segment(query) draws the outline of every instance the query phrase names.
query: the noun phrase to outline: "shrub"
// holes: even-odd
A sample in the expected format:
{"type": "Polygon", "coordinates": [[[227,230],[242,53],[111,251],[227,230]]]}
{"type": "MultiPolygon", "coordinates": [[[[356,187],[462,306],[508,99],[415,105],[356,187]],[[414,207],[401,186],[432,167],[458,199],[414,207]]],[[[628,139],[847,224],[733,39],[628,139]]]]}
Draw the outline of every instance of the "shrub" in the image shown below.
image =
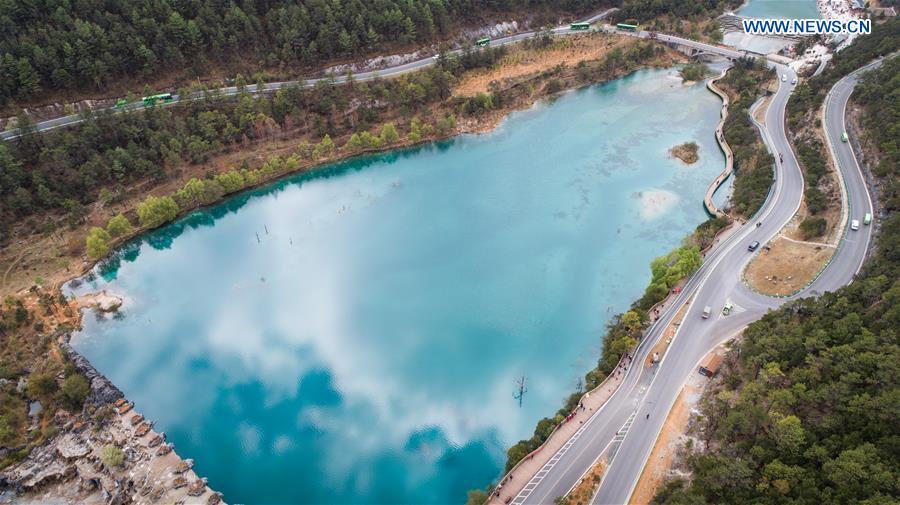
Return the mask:
{"type": "Polygon", "coordinates": [[[29,378],[26,389],[29,397],[36,398],[45,399],[54,393],[59,389],[56,381],[52,376],[45,374],[35,374],[29,378]]]}
{"type": "Polygon", "coordinates": [[[90,231],[88,236],[86,239],[86,247],[89,257],[96,259],[102,258],[104,256],[109,252],[109,244],[112,239],[109,233],[102,228],[94,227],[90,231]]]}
{"type": "Polygon", "coordinates": [[[137,211],[141,226],[149,228],[154,228],[174,219],[177,215],[178,211],[178,207],[174,200],[169,196],[164,197],[148,196],[138,207],[137,211]]]}
{"type": "Polygon", "coordinates": [[[682,78],[686,81],[699,81],[704,79],[709,73],[709,68],[704,63],[690,63],[683,66],[681,72],[682,78]]]}
{"type": "Polygon", "coordinates": [[[463,105],[463,109],[466,114],[473,115],[481,114],[482,113],[495,108],[494,94],[478,93],[477,95],[466,100],[463,105]]]}
{"type": "Polygon", "coordinates": [[[447,116],[443,118],[438,120],[436,124],[436,129],[439,135],[445,135],[450,133],[456,126],[456,119],[452,114],[448,114],[447,116]]]}
{"type": "Polygon", "coordinates": [[[106,445],[101,452],[101,463],[108,468],[113,468],[121,466],[124,461],[124,454],[122,450],[115,446],[111,445],[106,445]]]}
{"type": "Polygon", "coordinates": [[[828,208],[828,200],[825,194],[816,187],[809,187],[805,192],[806,201],[808,210],[813,214],[817,214],[824,211],[828,208]]]}
{"type": "Polygon", "coordinates": [[[548,94],[552,94],[557,93],[563,89],[563,82],[555,78],[548,81],[545,89],[548,94]]]}
{"type": "Polygon", "coordinates": [[[69,409],[73,411],[81,410],[85,400],[90,393],[90,386],[87,380],[83,375],[76,373],[66,378],[63,384],[62,390],[64,402],[69,409]]]}
{"type": "MultiPolygon", "coordinates": [[[[363,131],[358,133],[354,133],[348,140],[344,147],[349,150],[371,149],[380,147],[383,143],[381,138],[373,135],[367,131],[363,131]]],[[[393,131],[396,135],[396,130],[393,131]]]]}
{"type": "Polygon", "coordinates": [[[326,134],[321,142],[315,146],[312,152],[312,157],[316,159],[332,155],[335,150],[335,146],[332,140],[328,134],[326,134]]]}
{"type": "Polygon", "coordinates": [[[235,170],[230,170],[228,171],[217,175],[215,179],[222,188],[225,193],[232,193],[238,191],[244,187],[245,183],[243,175],[235,170]]]}
{"type": "Polygon", "coordinates": [[[185,208],[196,207],[214,202],[223,196],[225,191],[221,185],[216,180],[211,180],[192,178],[180,189],[175,193],[175,200],[180,207],[185,208]]]}
{"type": "Polygon", "coordinates": [[[107,231],[112,237],[117,237],[131,233],[133,229],[133,227],[129,220],[123,215],[119,214],[111,219],[107,224],[107,231]]]}
{"type": "Polygon", "coordinates": [[[380,139],[382,144],[391,144],[397,142],[399,139],[399,134],[396,128],[393,123],[386,123],[383,127],[380,135],[380,139]]]}
{"type": "Polygon", "coordinates": [[[800,227],[804,239],[808,239],[820,236],[825,233],[827,223],[824,217],[808,217],[801,222],[800,227]]]}

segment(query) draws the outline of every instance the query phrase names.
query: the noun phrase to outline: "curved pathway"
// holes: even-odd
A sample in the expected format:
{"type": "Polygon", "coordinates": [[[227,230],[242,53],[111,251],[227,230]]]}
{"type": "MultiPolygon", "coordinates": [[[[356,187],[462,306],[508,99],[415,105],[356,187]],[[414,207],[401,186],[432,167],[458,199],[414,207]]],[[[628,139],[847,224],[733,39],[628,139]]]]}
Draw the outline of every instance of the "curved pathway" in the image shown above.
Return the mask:
{"type": "Polygon", "coordinates": [[[711,182],[704,197],[704,204],[705,208],[709,214],[715,217],[727,217],[726,213],[716,207],[713,201],[713,196],[719,188],[724,182],[733,172],[733,152],[724,137],[723,130],[725,122],[728,116],[729,98],[727,94],[715,86],[715,82],[723,78],[729,69],[725,68],[719,76],[707,81],[707,88],[720,97],[722,101],[722,107],[720,115],[721,119],[717,126],[715,134],[717,143],[726,158],[725,166],[722,172],[715,180],[711,182]]]}

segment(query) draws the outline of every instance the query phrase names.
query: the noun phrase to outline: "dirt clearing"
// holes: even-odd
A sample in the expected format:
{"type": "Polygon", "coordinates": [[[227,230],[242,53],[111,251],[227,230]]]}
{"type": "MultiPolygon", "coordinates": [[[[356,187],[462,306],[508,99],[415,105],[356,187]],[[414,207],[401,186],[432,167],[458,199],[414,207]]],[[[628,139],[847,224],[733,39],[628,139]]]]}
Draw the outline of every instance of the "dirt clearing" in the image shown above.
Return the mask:
{"type": "Polygon", "coordinates": [[[832,246],[807,242],[800,242],[783,237],[779,237],[767,244],[770,250],[763,249],[750,263],[745,273],[745,277],[750,286],[763,294],[782,296],[793,294],[804,287],[816,277],[833,255],[835,250],[832,246]]]}
{"type": "Polygon", "coordinates": [[[549,70],[561,65],[566,66],[573,66],[582,61],[598,60],[615,48],[626,48],[637,42],[627,37],[619,37],[596,33],[567,37],[555,41],[546,48],[538,49],[528,49],[521,45],[516,45],[494,68],[468,73],[453,90],[454,96],[473,96],[479,93],[485,93],[491,90],[491,83],[498,83],[549,70]]]}

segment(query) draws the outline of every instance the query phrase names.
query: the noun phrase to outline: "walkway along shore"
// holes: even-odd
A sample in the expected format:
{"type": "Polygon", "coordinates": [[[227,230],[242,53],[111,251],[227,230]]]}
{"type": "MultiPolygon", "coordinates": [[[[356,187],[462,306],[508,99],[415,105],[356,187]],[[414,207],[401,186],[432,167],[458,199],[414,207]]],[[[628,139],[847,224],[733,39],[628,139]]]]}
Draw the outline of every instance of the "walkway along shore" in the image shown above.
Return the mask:
{"type": "MultiPolygon", "coordinates": [[[[523,458],[502,477],[494,493],[489,496],[486,505],[505,505],[512,502],[529,484],[535,477],[552,467],[555,462],[554,456],[564,447],[572,444],[580,434],[582,426],[605,404],[618,388],[632,362],[633,353],[622,357],[613,371],[596,387],[582,396],[577,407],[558,425],[554,429],[543,444],[523,458]]],[[[668,297],[648,310],[650,324],[655,322],[658,314],[662,314],[676,301],[682,287],[689,279],[683,279],[670,293],[668,297]]],[[[700,252],[704,257],[728,236],[739,228],[740,224],[732,223],[717,234],[711,246],[700,252]]],[[[690,304],[690,298],[685,301],[690,304]]]]}
{"type": "MultiPolygon", "coordinates": [[[[605,404],[618,388],[632,362],[633,353],[622,357],[613,371],[595,388],[582,396],[577,407],[552,431],[545,442],[521,460],[501,478],[499,485],[486,503],[490,505],[505,505],[512,502],[532,481],[535,477],[552,467],[556,460],[555,456],[564,447],[569,446],[580,436],[582,427],[605,404]]],[[[670,293],[668,297],[648,310],[650,324],[654,323],[658,316],[666,311],[671,303],[676,301],[681,288],[689,279],[683,279],[670,293]]],[[[704,257],[714,248],[738,228],[740,224],[733,223],[719,231],[711,246],[700,252],[704,257]]],[[[690,298],[685,302],[690,303],[690,298]]]]}
{"type": "MultiPolygon", "coordinates": [[[[577,407],[553,430],[544,443],[521,460],[501,478],[495,490],[486,501],[486,505],[506,505],[515,499],[538,476],[547,472],[556,462],[556,456],[563,447],[571,445],[580,435],[585,422],[589,420],[609,399],[618,388],[631,362],[631,354],[622,357],[613,371],[596,387],[582,396],[577,407]]],[[[723,70],[721,74],[707,82],[707,88],[719,96],[723,102],[720,121],[716,129],[716,138],[719,146],[726,155],[726,164],[722,172],[710,185],[704,198],[704,205],[708,213],[714,217],[730,217],[715,206],[711,199],[716,190],[733,173],[733,154],[722,133],[723,126],[728,114],[729,98],[726,94],[714,86],[713,82],[723,77],[730,67],[723,70]]],[[[681,287],[688,279],[683,279],[667,298],[648,309],[649,321],[651,325],[656,319],[656,314],[662,314],[668,305],[676,299],[681,287]]],[[[736,228],[734,222],[718,232],[711,245],[700,253],[704,257],[722,241],[723,237],[732,233],[736,228]]]]}
{"type": "Polygon", "coordinates": [[[722,172],[715,180],[710,183],[703,200],[704,206],[707,212],[714,217],[727,217],[726,213],[716,207],[712,199],[714,194],[733,172],[733,153],[730,147],[724,138],[723,130],[725,122],[728,116],[729,98],[727,94],[715,86],[715,82],[725,76],[730,67],[724,68],[719,76],[708,80],[707,84],[707,88],[720,97],[722,101],[722,105],[720,117],[720,121],[717,126],[715,134],[718,145],[726,157],[726,161],[725,166],[722,172]]]}

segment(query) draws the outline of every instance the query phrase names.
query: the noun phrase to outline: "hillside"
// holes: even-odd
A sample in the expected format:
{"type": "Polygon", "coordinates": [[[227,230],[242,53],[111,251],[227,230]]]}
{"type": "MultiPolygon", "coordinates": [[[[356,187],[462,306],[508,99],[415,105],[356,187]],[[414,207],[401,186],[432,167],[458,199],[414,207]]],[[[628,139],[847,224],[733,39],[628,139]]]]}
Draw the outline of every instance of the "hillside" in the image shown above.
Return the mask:
{"type": "Polygon", "coordinates": [[[124,92],[122,85],[130,85],[134,92],[142,92],[145,85],[163,85],[205,77],[234,76],[238,72],[294,71],[319,67],[326,63],[404,48],[409,49],[451,38],[463,26],[483,26],[492,20],[531,17],[538,23],[555,23],[558,17],[600,9],[604,2],[596,0],[535,1],[443,0],[415,1],[381,0],[286,0],[231,2],[212,0],[175,1],[155,0],[97,0],[74,2],[1,0],[0,13],[0,106],[31,103],[62,91],[88,93],[109,90],[124,92]]]}

